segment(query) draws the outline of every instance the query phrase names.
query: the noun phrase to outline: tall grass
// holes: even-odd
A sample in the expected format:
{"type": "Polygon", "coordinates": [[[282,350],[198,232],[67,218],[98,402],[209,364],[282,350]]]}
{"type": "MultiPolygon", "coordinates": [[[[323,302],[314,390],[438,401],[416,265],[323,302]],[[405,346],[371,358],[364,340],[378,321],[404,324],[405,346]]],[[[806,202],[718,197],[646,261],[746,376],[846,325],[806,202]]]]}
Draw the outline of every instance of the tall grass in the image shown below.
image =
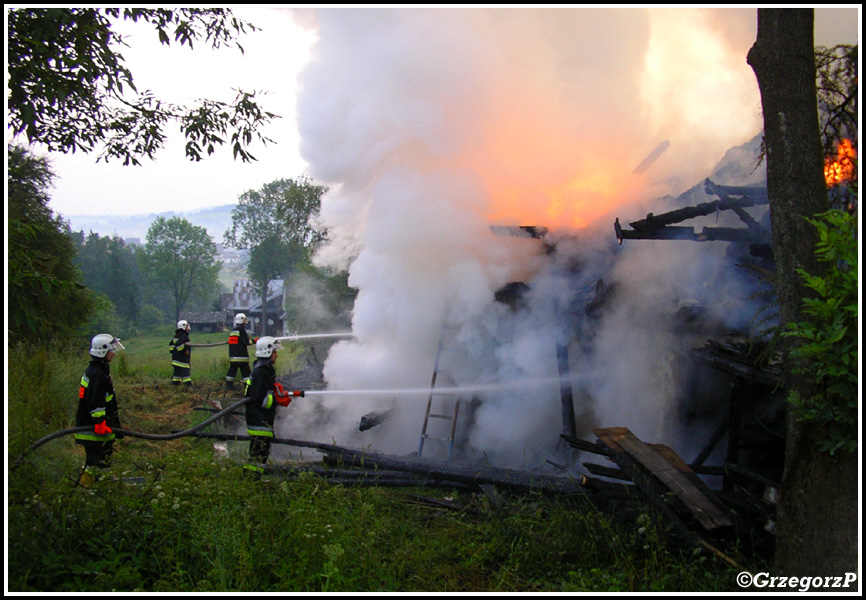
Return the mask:
{"type": "MultiPolygon", "coordinates": [[[[736,591],[736,569],[721,561],[666,548],[649,515],[634,525],[610,520],[583,497],[512,496],[506,508],[491,503],[485,495],[424,489],[354,488],[333,484],[313,474],[267,482],[246,479],[236,458],[220,458],[206,440],[187,438],[165,443],[126,438],[118,442],[115,463],[92,490],[74,486],[84,454],[67,435],[37,448],[9,470],[8,541],[8,587],[10,591],[86,592],[109,591],[175,592],[268,591],[326,592],[375,591],[389,592],[736,591]],[[449,498],[464,505],[463,510],[441,510],[413,503],[410,493],[449,498]]],[[[78,380],[87,361],[86,349],[68,348],[10,349],[10,363],[36,367],[25,374],[10,371],[9,425],[11,449],[22,450],[45,433],[72,425],[78,380]]],[[[181,429],[202,418],[190,410],[190,395],[167,384],[171,369],[166,367],[168,334],[125,341],[127,355],[112,366],[125,428],[142,431],[181,429]]],[[[219,357],[207,358],[204,351],[227,353],[224,346],[193,351],[194,390],[223,383],[219,357]]]]}

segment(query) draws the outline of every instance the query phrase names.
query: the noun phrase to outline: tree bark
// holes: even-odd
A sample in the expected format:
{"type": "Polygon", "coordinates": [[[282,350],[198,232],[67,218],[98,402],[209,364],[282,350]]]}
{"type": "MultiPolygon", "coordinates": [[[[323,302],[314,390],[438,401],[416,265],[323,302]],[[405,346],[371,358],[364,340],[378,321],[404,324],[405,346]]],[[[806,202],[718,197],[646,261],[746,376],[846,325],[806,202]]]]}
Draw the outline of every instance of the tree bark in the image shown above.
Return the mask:
{"type": "MultiPolygon", "coordinates": [[[[758,9],[758,30],[756,42],[748,53],[747,61],[755,73],[760,90],[763,112],[767,176],[781,325],[800,320],[802,300],[808,294],[796,270],[802,268],[813,274],[821,273],[823,268],[814,255],[816,233],[805,219],[830,208],[823,173],[823,162],[818,120],[813,35],[814,9],[758,9]]],[[[821,432],[811,424],[796,422],[788,417],[786,454],[777,524],[775,570],[780,574],[794,576],[820,575],[833,576],[857,571],[857,498],[858,476],[856,456],[841,452],[833,456],[820,452],[821,432]]],[[[804,397],[810,397],[812,384],[801,375],[792,372],[787,356],[790,348],[784,348],[786,386],[804,397]]]]}

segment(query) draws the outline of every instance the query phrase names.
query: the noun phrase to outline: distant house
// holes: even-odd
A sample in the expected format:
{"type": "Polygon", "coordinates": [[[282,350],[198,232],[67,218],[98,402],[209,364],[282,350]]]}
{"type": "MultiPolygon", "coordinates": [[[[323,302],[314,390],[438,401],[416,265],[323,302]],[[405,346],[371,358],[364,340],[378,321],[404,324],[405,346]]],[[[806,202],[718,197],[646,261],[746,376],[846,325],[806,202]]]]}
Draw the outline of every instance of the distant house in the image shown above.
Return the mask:
{"type": "Polygon", "coordinates": [[[284,280],[273,280],[269,283],[266,310],[267,323],[263,332],[262,321],[262,301],[258,293],[249,280],[239,279],[234,282],[233,298],[229,303],[226,313],[227,319],[227,325],[231,326],[235,315],[242,312],[246,315],[249,325],[249,330],[257,335],[269,335],[280,336],[284,334],[285,321],[286,315],[284,309],[284,280]]]}
{"type": "Polygon", "coordinates": [[[225,313],[217,311],[215,312],[184,312],[180,314],[180,319],[185,320],[189,322],[191,331],[206,332],[226,331],[225,318],[225,313]]]}

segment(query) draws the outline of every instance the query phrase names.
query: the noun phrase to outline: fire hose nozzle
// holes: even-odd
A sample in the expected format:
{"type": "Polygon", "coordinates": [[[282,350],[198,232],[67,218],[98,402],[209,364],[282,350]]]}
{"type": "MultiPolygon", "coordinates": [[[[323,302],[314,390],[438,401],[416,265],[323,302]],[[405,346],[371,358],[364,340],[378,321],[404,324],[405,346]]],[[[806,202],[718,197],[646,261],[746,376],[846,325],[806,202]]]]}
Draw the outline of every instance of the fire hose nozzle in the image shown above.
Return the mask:
{"type": "Polygon", "coordinates": [[[289,394],[293,397],[305,397],[305,391],[303,390],[294,390],[289,394]]]}

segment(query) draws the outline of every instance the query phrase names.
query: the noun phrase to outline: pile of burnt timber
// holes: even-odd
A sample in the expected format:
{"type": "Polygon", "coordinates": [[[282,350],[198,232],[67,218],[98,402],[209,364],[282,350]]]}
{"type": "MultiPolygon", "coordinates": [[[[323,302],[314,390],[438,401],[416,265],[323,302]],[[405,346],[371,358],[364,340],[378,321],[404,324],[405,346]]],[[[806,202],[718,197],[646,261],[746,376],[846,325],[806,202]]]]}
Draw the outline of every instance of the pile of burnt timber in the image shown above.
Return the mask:
{"type": "Polygon", "coordinates": [[[692,352],[699,361],[721,371],[728,373],[743,381],[772,388],[779,387],[782,383],[782,375],[781,370],[778,366],[771,364],[761,364],[753,357],[755,353],[750,345],[729,343],[709,339],[703,348],[696,349],[692,352]]]}
{"type": "Polygon", "coordinates": [[[770,232],[744,210],[752,206],[768,204],[766,188],[721,186],[706,178],[704,185],[707,194],[718,196],[719,200],[699,204],[695,206],[682,208],[659,215],[649,214],[645,219],[630,223],[632,230],[623,229],[617,217],[614,225],[616,236],[620,244],[627,239],[679,240],[766,243],[770,240],[770,232]],[[687,219],[710,215],[723,210],[732,210],[747,226],[743,228],[715,227],[704,227],[700,233],[696,233],[694,227],[672,226],[687,219]]]}
{"type": "MultiPolygon", "coordinates": [[[[593,476],[581,476],[581,483],[587,491],[595,496],[615,501],[607,504],[615,509],[625,507],[627,518],[633,518],[635,510],[648,506],[661,517],[672,540],[683,545],[713,549],[712,541],[747,537],[753,543],[765,545],[771,541],[764,528],[769,518],[769,507],[756,499],[737,498],[732,494],[725,496],[711,490],[692,468],[688,465],[669,447],[658,444],[646,444],[626,428],[614,427],[593,430],[599,441],[591,442],[567,436],[562,436],[573,448],[605,457],[617,466],[612,467],[591,463],[582,463],[593,476]]],[[[697,471],[714,472],[709,467],[697,471]]]]}
{"type": "MultiPolygon", "coordinates": [[[[422,460],[415,457],[396,457],[316,442],[279,438],[273,438],[272,443],[316,450],[323,455],[322,461],[328,468],[317,468],[314,472],[335,482],[347,484],[361,482],[360,485],[397,485],[472,489],[476,492],[482,485],[493,485],[500,490],[516,492],[538,492],[565,495],[584,494],[584,489],[575,478],[544,475],[509,469],[475,465],[461,465],[453,463],[422,460]]],[[[248,441],[252,438],[247,435],[198,431],[193,436],[204,438],[240,442],[248,441]]],[[[311,470],[310,466],[276,465],[263,465],[266,471],[276,474],[294,475],[305,470],[311,470]]]]}

